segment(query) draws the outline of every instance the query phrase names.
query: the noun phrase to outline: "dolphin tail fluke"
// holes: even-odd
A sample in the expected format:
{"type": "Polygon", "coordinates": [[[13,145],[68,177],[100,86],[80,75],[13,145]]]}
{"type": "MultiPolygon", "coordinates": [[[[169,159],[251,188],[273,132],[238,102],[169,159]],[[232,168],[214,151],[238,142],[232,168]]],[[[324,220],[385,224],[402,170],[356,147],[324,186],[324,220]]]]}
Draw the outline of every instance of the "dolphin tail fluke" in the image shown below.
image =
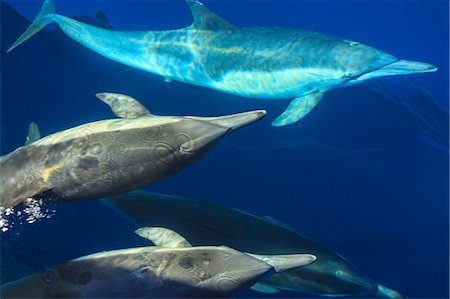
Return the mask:
{"type": "Polygon", "coordinates": [[[388,288],[378,283],[378,293],[379,297],[394,299],[405,299],[408,298],[404,295],[394,290],[388,288]]]}
{"type": "Polygon", "coordinates": [[[284,112],[275,119],[272,123],[273,126],[283,126],[291,124],[296,122],[305,116],[316,106],[323,96],[323,92],[314,92],[301,97],[296,98],[292,100],[284,112]]]}
{"type": "Polygon", "coordinates": [[[32,23],[20,37],[11,45],[7,51],[8,52],[12,51],[12,50],[32,37],[40,31],[46,26],[51,23],[52,23],[52,19],[47,16],[55,13],[55,6],[52,0],[45,0],[39,13],[32,23]]]}

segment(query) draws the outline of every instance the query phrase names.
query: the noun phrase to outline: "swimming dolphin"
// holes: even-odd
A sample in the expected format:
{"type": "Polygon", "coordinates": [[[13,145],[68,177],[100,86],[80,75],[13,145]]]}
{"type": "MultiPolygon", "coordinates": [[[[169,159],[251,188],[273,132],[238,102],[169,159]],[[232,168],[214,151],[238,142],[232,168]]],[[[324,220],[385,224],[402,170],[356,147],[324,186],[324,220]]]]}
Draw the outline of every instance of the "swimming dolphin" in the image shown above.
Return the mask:
{"type": "Polygon", "coordinates": [[[145,228],[146,237],[158,245],[109,251],[92,254],[72,260],[56,267],[3,285],[0,289],[0,298],[213,298],[217,297],[226,298],[233,296],[250,287],[264,275],[312,263],[315,259],[314,255],[302,254],[265,256],[244,253],[225,246],[211,246],[193,247],[175,232],[162,228],[145,228]]]}
{"type": "Polygon", "coordinates": [[[249,28],[239,28],[222,19],[196,0],[186,0],[193,14],[193,25],[176,30],[156,31],[114,31],[96,27],[56,14],[52,0],[46,0],[39,14],[28,28],[9,48],[8,52],[27,40],[51,23],[57,24],[68,36],[105,57],[136,68],[163,76],[169,81],[175,80],[206,87],[241,96],[265,99],[293,99],[283,113],[271,123],[275,126],[282,126],[296,122],[310,112],[318,103],[326,91],[343,86],[360,83],[366,80],[383,76],[398,75],[437,71],[436,67],[426,63],[402,60],[374,48],[352,41],[320,33],[296,29],[273,27],[249,28]]]}
{"type": "Polygon", "coordinates": [[[98,93],[97,97],[110,106],[114,113],[121,118],[104,120],[88,123],[35,140],[37,133],[34,125],[30,125],[29,144],[18,148],[9,154],[0,158],[0,172],[2,176],[0,183],[0,206],[6,208],[16,206],[31,198],[47,201],[68,201],[93,198],[129,191],[162,179],[185,167],[203,155],[223,136],[230,132],[260,119],[265,115],[265,111],[255,111],[219,117],[171,116],[155,116],[136,100],[128,96],[110,93],[98,93]]]}
{"type": "Polygon", "coordinates": [[[139,226],[163,226],[179,232],[193,245],[225,245],[241,251],[259,254],[275,254],[308,253],[314,254],[318,258],[313,264],[265,277],[251,289],[262,292],[274,293],[287,290],[311,294],[335,297],[340,296],[363,296],[395,298],[405,298],[403,295],[380,284],[367,277],[347,260],[336,253],[318,244],[288,227],[282,223],[269,217],[258,217],[246,212],[204,201],[144,192],[133,192],[112,197],[104,201],[107,205],[139,226]]]}

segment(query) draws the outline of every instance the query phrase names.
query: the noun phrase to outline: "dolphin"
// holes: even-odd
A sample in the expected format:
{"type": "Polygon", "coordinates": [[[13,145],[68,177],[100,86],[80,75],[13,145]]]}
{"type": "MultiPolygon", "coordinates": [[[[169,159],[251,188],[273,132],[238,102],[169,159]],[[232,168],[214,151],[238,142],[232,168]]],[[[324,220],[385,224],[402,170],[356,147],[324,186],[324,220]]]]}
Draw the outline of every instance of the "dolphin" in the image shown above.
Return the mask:
{"type": "Polygon", "coordinates": [[[286,290],[310,294],[335,297],[340,296],[362,296],[396,298],[407,298],[401,294],[382,285],[369,278],[361,272],[345,258],[298,233],[286,225],[270,217],[259,217],[246,212],[212,203],[197,200],[146,192],[133,192],[116,196],[103,200],[105,204],[139,226],[161,226],[177,231],[195,246],[206,245],[225,245],[241,251],[259,254],[276,254],[309,253],[314,255],[318,258],[313,264],[265,277],[251,289],[261,292],[274,293],[286,290]]]}
{"type": "Polygon", "coordinates": [[[2,176],[0,183],[0,207],[11,208],[33,199],[51,202],[71,201],[94,198],[130,191],[140,186],[144,186],[173,174],[193,162],[207,152],[220,138],[228,133],[258,120],[265,116],[265,111],[261,110],[218,117],[174,116],[157,116],[149,112],[141,103],[129,96],[111,93],[98,93],[97,97],[110,106],[115,115],[122,118],[103,120],[84,124],[35,140],[40,135],[36,131],[35,125],[31,124],[27,144],[0,158],[0,172],[2,176]]]}
{"type": "Polygon", "coordinates": [[[247,254],[225,246],[205,246],[193,247],[176,232],[163,228],[145,228],[145,237],[157,245],[100,252],[78,258],[46,270],[3,285],[0,289],[0,298],[217,298],[226,298],[234,296],[251,286],[265,275],[309,264],[315,261],[315,256],[308,254],[274,255],[263,255],[247,254]]]}
{"type": "Polygon", "coordinates": [[[207,9],[201,2],[194,0],[186,0],[192,12],[194,22],[190,26],[175,30],[153,31],[113,31],[81,23],[72,19],[56,14],[54,3],[50,0],[45,0],[41,10],[31,25],[9,48],[9,52],[33,36],[50,23],[56,23],[64,33],[85,46],[106,57],[120,63],[165,77],[167,81],[174,80],[210,88],[236,95],[264,99],[292,99],[285,111],[271,123],[275,126],[283,126],[296,122],[309,113],[318,103],[326,91],[339,87],[361,83],[369,79],[386,76],[428,72],[433,72],[438,69],[430,64],[415,61],[401,60],[392,55],[360,43],[320,33],[297,29],[274,27],[258,27],[240,28],[228,22],[207,9]]]}

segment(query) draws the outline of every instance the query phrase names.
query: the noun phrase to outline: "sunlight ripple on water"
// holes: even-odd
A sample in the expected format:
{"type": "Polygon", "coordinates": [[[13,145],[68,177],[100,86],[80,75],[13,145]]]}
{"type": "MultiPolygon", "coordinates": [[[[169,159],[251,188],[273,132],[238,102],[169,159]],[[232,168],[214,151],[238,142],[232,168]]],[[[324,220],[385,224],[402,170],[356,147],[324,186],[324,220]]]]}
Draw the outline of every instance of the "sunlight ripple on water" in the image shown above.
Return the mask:
{"type": "Polygon", "coordinates": [[[23,207],[17,209],[0,207],[0,229],[2,232],[6,232],[16,224],[22,225],[25,222],[30,224],[34,223],[38,220],[44,218],[49,218],[53,216],[55,212],[55,210],[50,209],[42,207],[42,201],[31,198],[27,198],[25,202],[23,207]]]}

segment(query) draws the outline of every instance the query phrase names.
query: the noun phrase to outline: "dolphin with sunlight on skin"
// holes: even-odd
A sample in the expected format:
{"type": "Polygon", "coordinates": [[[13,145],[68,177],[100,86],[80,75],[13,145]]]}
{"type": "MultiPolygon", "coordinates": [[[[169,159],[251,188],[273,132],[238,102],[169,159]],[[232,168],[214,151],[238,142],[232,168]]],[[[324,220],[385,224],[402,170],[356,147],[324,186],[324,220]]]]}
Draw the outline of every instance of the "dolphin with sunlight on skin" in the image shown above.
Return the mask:
{"type": "Polygon", "coordinates": [[[336,88],[360,83],[369,79],[387,76],[429,72],[437,71],[437,67],[427,63],[399,59],[394,56],[361,43],[324,34],[305,30],[276,27],[237,27],[213,13],[200,2],[195,0],[186,0],[193,14],[193,22],[191,26],[175,30],[153,31],[114,31],[82,23],[70,18],[55,14],[55,6],[51,0],[46,0],[39,14],[28,28],[8,50],[10,51],[30,38],[49,24],[55,23],[69,36],[83,45],[108,58],[126,65],[165,77],[167,81],[174,80],[211,88],[224,92],[240,96],[264,99],[291,100],[286,110],[271,123],[275,126],[283,126],[296,122],[308,114],[319,102],[326,91],[336,88]]]}

